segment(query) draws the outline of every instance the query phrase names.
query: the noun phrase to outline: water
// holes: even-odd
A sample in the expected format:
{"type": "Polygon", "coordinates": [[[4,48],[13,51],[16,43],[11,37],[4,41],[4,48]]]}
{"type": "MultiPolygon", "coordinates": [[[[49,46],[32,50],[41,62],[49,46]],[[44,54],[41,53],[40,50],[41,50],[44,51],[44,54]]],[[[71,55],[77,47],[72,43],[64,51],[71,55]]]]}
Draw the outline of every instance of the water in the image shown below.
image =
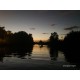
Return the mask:
{"type": "Polygon", "coordinates": [[[52,49],[47,47],[46,45],[41,46],[37,45],[32,46],[34,47],[28,48],[24,48],[26,49],[22,48],[17,49],[15,48],[10,49],[12,48],[0,48],[0,69],[21,69],[19,70],[24,69],[64,69],[63,65],[70,64],[68,61],[67,63],[64,53],[60,51],[53,48],[52,49]]]}
{"type": "Polygon", "coordinates": [[[33,53],[31,57],[32,57],[32,59],[46,60],[51,60],[53,57],[54,62],[55,60],[58,61],[64,61],[62,62],[66,61],[65,58],[64,54],[62,53],[64,52],[58,51],[52,51],[54,52],[50,54],[50,49],[45,45],[44,44],[41,48],[39,45],[35,45],[33,49],[33,52],[31,53],[33,53]],[[54,55],[51,55],[52,54],[54,55]]]}

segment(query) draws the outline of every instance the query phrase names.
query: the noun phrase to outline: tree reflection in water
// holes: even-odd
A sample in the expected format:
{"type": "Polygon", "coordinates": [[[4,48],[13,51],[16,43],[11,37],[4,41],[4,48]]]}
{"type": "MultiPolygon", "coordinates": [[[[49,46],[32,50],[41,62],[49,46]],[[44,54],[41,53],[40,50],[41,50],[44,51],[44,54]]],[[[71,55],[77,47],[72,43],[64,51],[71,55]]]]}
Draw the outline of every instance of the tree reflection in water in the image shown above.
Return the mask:
{"type": "Polygon", "coordinates": [[[49,52],[50,54],[51,60],[57,60],[58,54],[58,50],[54,48],[50,47],[52,48],[49,48],[49,52]]]}
{"type": "Polygon", "coordinates": [[[3,62],[3,58],[6,57],[10,57],[14,56],[19,58],[24,59],[26,55],[27,55],[30,60],[31,53],[32,55],[33,46],[25,47],[27,46],[23,47],[18,47],[20,46],[16,47],[1,47],[0,50],[0,61],[3,62]]]}
{"type": "Polygon", "coordinates": [[[72,50],[68,50],[64,51],[64,54],[67,61],[68,62],[72,64],[76,65],[77,68],[80,68],[80,53],[79,55],[80,51],[78,50],[74,50],[76,49],[72,50]]]}

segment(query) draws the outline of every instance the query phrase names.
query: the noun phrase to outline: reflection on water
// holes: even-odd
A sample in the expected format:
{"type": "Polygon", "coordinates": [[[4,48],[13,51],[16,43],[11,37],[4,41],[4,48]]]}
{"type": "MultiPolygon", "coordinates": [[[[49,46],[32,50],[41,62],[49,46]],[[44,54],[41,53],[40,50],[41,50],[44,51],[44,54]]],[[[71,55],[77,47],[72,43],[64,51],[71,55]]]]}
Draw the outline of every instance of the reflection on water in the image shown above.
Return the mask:
{"type": "Polygon", "coordinates": [[[12,60],[12,56],[14,59],[15,57],[18,58],[22,59],[25,58],[25,55],[31,56],[32,52],[33,46],[27,48],[25,47],[7,47],[3,48],[5,47],[0,48],[0,61],[3,62],[4,62],[5,57],[6,58],[9,59],[9,56],[12,60]]]}
{"type": "Polygon", "coordinates": [[[0,48],[0,61],[3,62],[4,62],[4,58],[6,57],[6,59],[11,58],[11,59],[14,58],[27,59],[32,59],[45,60],[51,60],[58,61],[62,60],[60,61],[65,61],[65,59],[64,54],[56,49],[52,48],[49,48],[45,45],[41,46],[37,45],[34,45],[34,46],[26,48],[27,47],[12,47],[0,48]]]}
{"type": "Polygon", "coordinates": [[[32,55],[32,59],[39,59],[44,60],[42,59],[47,60],[51,59],[50,58],[49,54],[49,50],[47,46],[45,45],[42,46],[36,45],[33,47],[32,55]]]}
{"type": "Polygon", "coordinates": [[[17,67],[21,69],[26,69],[27,68],[28,70],[28,68],[32,69],[32,66],[34,69],[36,65],[37,68],[35,69],[46,69],[46,67],[50,69],[56,68],[54,69],[59,69],[59,68],[60,67],[62,67],[61,69],[64,67],[61,66],[64,64],[67,64],[68,63],[66,59],[64,58],[66,58],[63,52],[58,50],[58,49],[46,47],[48,46],[46,45],[41,46],[37,45],[33,45],[35,46],[25,47],[7,47],[3,48],[5,47],[0,48],[0,69],[10,69],[9,67],[11,67],[10,66],[14,68],[10,68],[12,69],[14,69],[15,66],[17,69],[17,67]],[[19,67],[21,66],[23,67],[21,68],[19,67]],[[7,67],[4,66],[8,65],[7,66],[7,67]],[[25,68],[23,68],[24,65],[25,68]],[[56,66],[57,66],[57,67],[53,67],[56,66]]]}
{"type": "Polygon", "coordinates": [[[50,54],[51,60],[57,60],[58,54],[58,50],[53,48],[50,48],[50,54]]]}

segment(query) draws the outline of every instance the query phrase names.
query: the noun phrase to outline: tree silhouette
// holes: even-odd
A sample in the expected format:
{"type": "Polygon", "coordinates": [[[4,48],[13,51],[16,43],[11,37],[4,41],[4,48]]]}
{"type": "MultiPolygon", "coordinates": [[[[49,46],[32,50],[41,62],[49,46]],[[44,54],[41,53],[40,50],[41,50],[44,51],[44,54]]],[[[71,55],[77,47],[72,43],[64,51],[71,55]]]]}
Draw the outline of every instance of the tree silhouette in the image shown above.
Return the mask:
{"type": "Polygon", "coordinates": [[[3,39],[7,36],[6,35],[5,27],[0,27],[0,38],[3,39]]]}
{"type": "Polygon", "coordinates": [[[63,43],[63,47],[62,48],[64,52],[65,57],[67,61],[73,64],[77,64],[75,65],[80,68],[80,31],[72,31],[68,33],[64,39],[63,43]]]}
{"type": "Polygon", "coordinates": [[[43,45],[43,41],[41,39],[39,42],[39,45],[43,45]]]}
{"type": "Polygon", "coordinates": [[[32,45],[33,45],[33,41],[34,43],[32,35],[33,34],[29,34],[28,36],[29,44],[32,45]]]}
{"type": "Polygon", "coordinates": [[[55,33],[51,33],[51,35],[49,39],[49,46],[52,46],[57,47],[58,43],[58,36],[57,32],[53,32],[55,33]]]}
{"type": "Polygon", "coordinates": [[[49,55],[50,53],[51,60],[57,60],[58,54],[58,50],[56,48],[50,47],[49,50],[49,55]]]}
{"type": "Polygon", "coordinates": [[[16,33],[15,33],[12,35],[11,36],[9,39],[10,44],[19,46],[20,45],[24,46],[27,45],[25,46],[33,45],[33,41],[32,34],[29,34],[29,35],[24,31],[20,31],[16,33]]]}
{"type": "Polygon", "coordinates": [[[67,35],[64,39],[64,48],[72,50],[79,50],[80,46],[80,31],[71,31],[71,32],[67,34],[67,35]]]}
{"type": "Polygon", "coordinates": [[[18,45],[22,46],[20,45],[25,46],[25,45],[28,46],[33,45],[33,39],[32,34],[29,34],[24,31],[20,31],[13,34],[12,32],[8,30],[7,32],[5,29],[5,27],[0,27],[0,46],[5,45],[15,45],[20,46],[18,45]]]}

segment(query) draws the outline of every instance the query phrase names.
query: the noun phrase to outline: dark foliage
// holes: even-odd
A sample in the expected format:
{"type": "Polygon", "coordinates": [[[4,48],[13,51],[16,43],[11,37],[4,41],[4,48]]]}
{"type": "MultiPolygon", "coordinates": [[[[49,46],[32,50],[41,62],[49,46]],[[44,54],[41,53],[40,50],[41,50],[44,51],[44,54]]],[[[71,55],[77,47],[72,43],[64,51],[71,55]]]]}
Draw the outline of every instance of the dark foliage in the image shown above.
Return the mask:
{"type": "Polygon", "coordinates": [[[7,31],[6,32],[5,27],[0,27],[0,46],[12,46],[10,45],[15,46],[29,46],[33,45],[33,39],[32,34],[28,34],[24,31],[20,31],[13,34],[11,31],[7,31]]]}
{"type": "Polygon", "coordinates": [[[7,32],[5,31],[5,27],[0,27],[0,38],[2,39],[6,38],[7,32]]]}
{"type": "Polygon", "coordinates": [[[65,57],[67,61],[71,63],[76,65],[78,69],[80,66],[80,31],[71,31],[71,32],[67,34],[67,35],[64,39],[62,49],[64,52],[65,57]]]}
{"type": "Polygon", "coordinates": [[[49,47],[56,47],[57,49],[58,45],[58,35],[55,31],[53,34],[52,32],[48,42],[49,47]]]}
{"type": "Polygon", "coordinates": [[[64,39],[63,44],[64,42],[64,47],[65,49],[74,50],[79,50],[80,48],[80,31],[71,31],[71,32],[67,34],[67,35],[64,39]]]}
{"type": "Polygon", "coordinates": [[[41,46],[46,45],[48,45],[48,41],[43,41],[41,40],[37,42],[34,42],[34,44],[37,44],[41,46]]]}
{"type": "Polygon", "coordinates": [[[17,45],[27,45],[25,46],[29,45],[28,46],[33,44],[33,39],[31,34],[28,35],[26,32],[22,31],[19,32],[15,33],[9,38],[9,40],[10,44],[17,45]]]}

